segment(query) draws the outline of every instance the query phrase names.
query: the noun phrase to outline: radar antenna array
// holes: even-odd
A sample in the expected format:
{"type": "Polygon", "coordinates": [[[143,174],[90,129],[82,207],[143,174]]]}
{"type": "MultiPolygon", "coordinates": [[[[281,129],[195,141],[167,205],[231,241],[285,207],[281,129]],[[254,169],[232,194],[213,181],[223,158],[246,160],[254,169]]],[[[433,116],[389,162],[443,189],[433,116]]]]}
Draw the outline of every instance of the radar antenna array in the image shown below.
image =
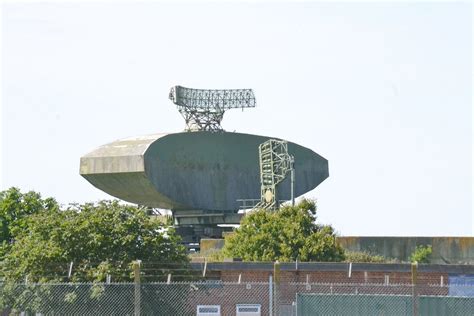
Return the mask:
{"type": "Polygon", "coordinates": [[[248,108],[257,106],[254,94],[251,89],[237,89],[215,90],[195,89],[179,86],[175,86],[170,89],[169,97],[177,106],[179,111],[184,118],[186,123],[185,131],[222,131],[221,123],[225,111],[235,108],[248,108]]]}

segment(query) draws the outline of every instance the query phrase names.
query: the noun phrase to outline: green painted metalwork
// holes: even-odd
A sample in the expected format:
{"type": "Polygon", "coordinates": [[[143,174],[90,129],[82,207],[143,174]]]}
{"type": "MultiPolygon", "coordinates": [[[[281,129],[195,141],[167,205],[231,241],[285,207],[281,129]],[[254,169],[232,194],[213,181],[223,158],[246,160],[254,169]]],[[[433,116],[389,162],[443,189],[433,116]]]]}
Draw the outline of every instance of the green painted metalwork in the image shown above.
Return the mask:
{"type": "MultiPolygon", "coordinates": [[[[270,139],[259,145],[259,160],[260,172],[261,194],[261,199],[255,208],[276,209],[279,203],[277,195],[277,185],[284,181],[288,173],[292,170],[294,159],[288,152],[288,145],[286,141],[274,139],[270,139]]],[[[293,198],[293,189],[290,196],[293,198]]]]}
{"type": "Polygon", "coordinates": [[[420,296],[419,299],[419,314],[425,316],[440,316],[444,315],[455,316],[474,315],[474,297],[461,297],[439,296],[420,296]]]}
{"type": "MultiPolygon", "coordinates": [[[[297,315],[349,315],[358,316],[375,315],[394,316],[413,315],[414,312],[413,307],[414,298],[409,295],[377,295],[333,294],[296,294],[297,315]]],[[[417,315],[422,316],[457,316],[474,315],[474,297],[429,296],[417,296],[418,306],[417,315]]]]}
{"type": "Polygon", "coordinates": [[[361,316],[374,315],[395,316],[412,315],[412,300],[411,296],[399,296],[369,295],[353,295],[339,294],[335,295],[329,294],[297,294],[297,316],[310,315],[314,316],[319,315],[344,315],[361,316]]]}

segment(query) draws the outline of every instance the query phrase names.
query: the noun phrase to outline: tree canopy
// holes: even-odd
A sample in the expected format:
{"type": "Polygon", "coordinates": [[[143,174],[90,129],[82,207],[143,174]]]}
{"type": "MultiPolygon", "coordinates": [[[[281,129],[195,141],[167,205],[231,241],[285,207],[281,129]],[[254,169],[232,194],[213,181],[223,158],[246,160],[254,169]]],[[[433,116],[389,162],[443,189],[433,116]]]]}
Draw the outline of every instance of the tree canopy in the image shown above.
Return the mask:
{"type": "MultiPolygon", "coordinates": [[[[114,281],[130,280],[130,264],[137,259],[147,262],[153,262],[183,264],[187,262],[185,248],[179,243],[180,239],[171,228],[167,227],[160,221],[153,217],[148,216],[144,208],[121,204],[117,201],[101,201],[97,203],[91,203],[72,205],[61,211],[55,200],[41,200],[39,194],[31,193],[28,197],[28,205],[33,205],[27,212],[27,216],[22,215],[20,224],[15,220],[7,222],[14,231],[9,236],[12,245],[4,255],[3,266],[4,274],[7,280],[17,281],[26,278],[32,281],[105,281],[106,275],[111,275],[114,281]],[[68,278],[72,262],[71,278],[68,278]],[[23,229],[16,229],[19,225],[23,229]]],[[[11,214],[22,214],[22,199],[10,199],[20,201],[20,205],[10,206],[11,214]]],[[[2,196],[10,196],[4,192],[2,196]]]]}
{"type": "Polygon", "coordinates": [[[316,223],[316,203],[311,200],[303,200],[295,206],[284,206],[277,211],[257,210],[245,215],[241,222],[240,227],[236,229],[234,233],[226,237],[225,245],[223,251],[225,256],[238,257],[245,261],[275,261],[286,262],[298,260],[303,261],[344,261],[344,252],[342,248],[336,241],[334,229],[327,225],[320,225],[316,223]]]}
{"type": "Polygon", "coordinates": [[[38,213],[47,210],[58,210],[59,206],[55,199],[51,198],[42,199],[39,193],[32,191],[23,194],[18,188],[13,187],[0,193],[0,244],[1,248],[0,253],[0,258],[8,251],[14,239],[15,235],[20,233],[26,229],[26,218],[30,215],[38,213]]]}

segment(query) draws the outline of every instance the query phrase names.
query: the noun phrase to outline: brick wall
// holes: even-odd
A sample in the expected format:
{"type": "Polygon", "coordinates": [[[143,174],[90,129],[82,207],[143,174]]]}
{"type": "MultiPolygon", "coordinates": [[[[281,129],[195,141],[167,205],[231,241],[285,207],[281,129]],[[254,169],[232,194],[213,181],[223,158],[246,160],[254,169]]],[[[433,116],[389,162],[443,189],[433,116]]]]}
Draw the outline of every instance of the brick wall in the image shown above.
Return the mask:
{"type": "MultiPolygon", "coordinates": [[[[302,283],[357,283],[361,284],[365,283],[376,284],[412,284],[412,278],[411,272],[381,271],[352,271],[350,277],[348,271],[308,271],[297,270],[293,271],[280,271],[280,283],[287,283],[291,282],[302,283]]],[[[241,282],[268,282],[270,275],[273,275],[273,271],[231,270],[224,270],[220,272],[220,280],[224,282],[236,282],[240,279],[241,282]]],[[[448,281],[448,272],[418,272],[417,279],[419,285],[438,285],[442,284],[446,285],[448,281]]]]}
{"type": "MultiPolygon", "coordinates": [[[[220,305],[224,315],[235,313],[235,304],[245,304],[254,303],[261,304],[263,315],[268,314],[269,290],[268,280],[271,275],[274,286],[274,302],[278,302],[274,308],[281,308],[290,307],[295,300],[296,293],[370,294],[413,295],[411,265],[407,264],[313,263],[282,263],[276,273],[274,263],[225,262],[227,263],[207,263],[207,273],[215,280],[223,281],[223,288],[210,290],[214,295],[206,295],[202,293],[195,297],[194,304],[212,304],[220,305]],[[241,281],[238,285],[229,285],[224,283],[241,281]],[[275,280],[275,275],[279,276],[275,280]]],[[[449,275],[465,275],[474,274],[474,265],[419,265],[417,275],[417,295],[448,295],[449,275]]],[[[203,269],[204,263],[195,263],[195,269],[203,269]]]]}

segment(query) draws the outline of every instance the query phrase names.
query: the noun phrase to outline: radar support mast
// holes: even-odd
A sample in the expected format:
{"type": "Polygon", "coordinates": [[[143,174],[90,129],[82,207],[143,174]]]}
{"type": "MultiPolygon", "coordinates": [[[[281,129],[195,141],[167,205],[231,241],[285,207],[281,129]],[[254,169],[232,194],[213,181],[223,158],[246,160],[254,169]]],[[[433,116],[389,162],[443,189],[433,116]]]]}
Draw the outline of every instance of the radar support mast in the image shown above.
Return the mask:
{"type": "Polygon", "coordinates": [[[259,160],[260,170],[261,192],[261,200],[254,208],[272,209],[273,210],[279,207],[279,201],[277,195],[277,185],[281,183],[286,177],[289,172],[291,172],[291,195],[292,205],[294,205],[294,157],[288,153],[288,146],[287,141],[275,139],[269,139],[269,140],[259,145],[259,160]]]}
{"type": "Polygon", "coordinates": [[[221,124],[225,111],[235,108],[248,108],[257,106],[254,94],[251,89],[232,89],[218,90],[196,89],[188,88],[180,86],[175,86],[170,89],[169,97],[177,106],[179,111],[185,120],[186,126],[185,131],[223,131],[221,124]]]}

